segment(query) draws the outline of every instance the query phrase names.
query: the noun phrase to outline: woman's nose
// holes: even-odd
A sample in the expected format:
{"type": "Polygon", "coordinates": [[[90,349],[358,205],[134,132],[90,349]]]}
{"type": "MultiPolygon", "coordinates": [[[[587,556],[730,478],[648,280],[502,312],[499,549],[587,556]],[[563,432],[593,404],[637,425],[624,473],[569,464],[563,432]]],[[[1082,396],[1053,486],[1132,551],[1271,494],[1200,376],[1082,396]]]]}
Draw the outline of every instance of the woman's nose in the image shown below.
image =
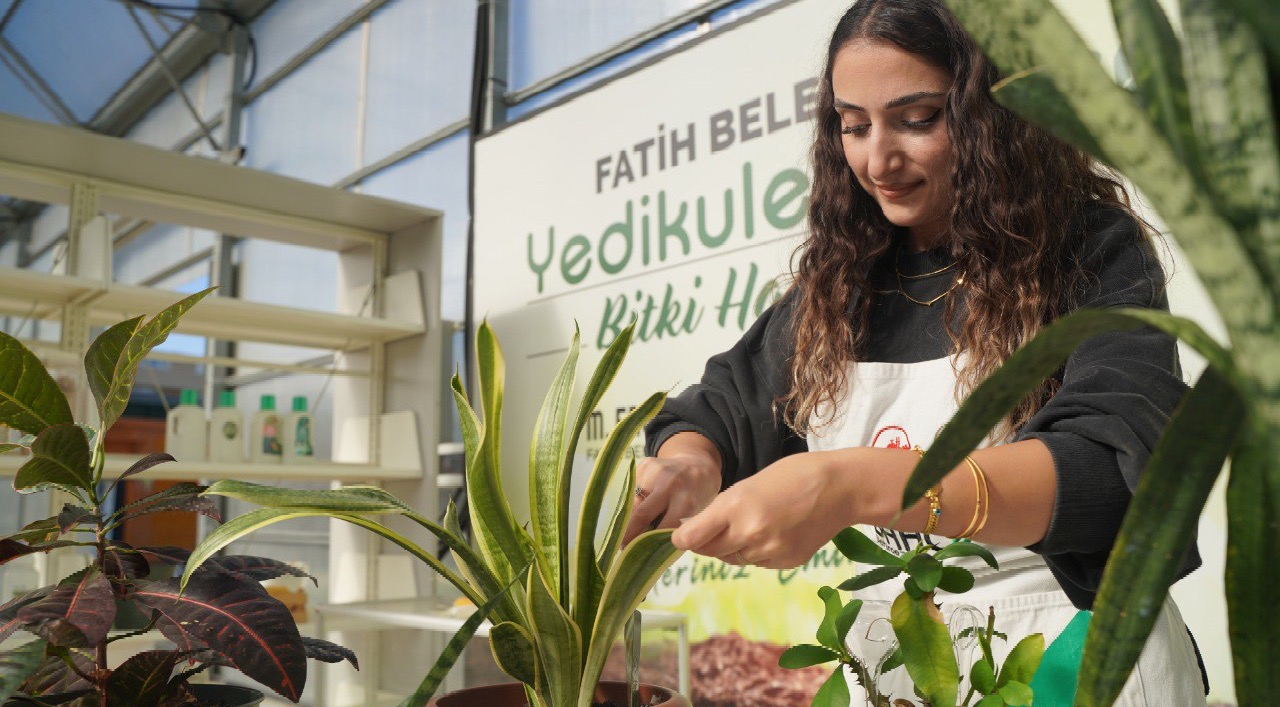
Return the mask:
{"type": "Polygon", "coordinates": [[[868,155],[868,175],[876,182],[889,182],[892,176],[901,166],[903,161],[900,146],[894,136],[886,131],[872,131],[867,143],[868,155]]]}

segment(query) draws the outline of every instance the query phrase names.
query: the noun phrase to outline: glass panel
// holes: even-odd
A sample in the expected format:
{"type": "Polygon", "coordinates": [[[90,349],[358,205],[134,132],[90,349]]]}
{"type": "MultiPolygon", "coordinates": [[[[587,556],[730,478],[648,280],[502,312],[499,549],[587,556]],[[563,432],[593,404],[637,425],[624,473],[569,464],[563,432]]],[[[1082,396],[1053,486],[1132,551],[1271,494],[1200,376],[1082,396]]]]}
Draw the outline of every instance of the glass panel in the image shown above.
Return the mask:
{"type": "Polygon", "coordinates": [[[277,0],[251,25],[258,53],[256,73],[258,80],[267,77],[361,6],[364,0],[277,0]]]}
{"type": "MultiPolygon", "coordinates": [[[[113,258],[114,281],[122,283],[140,285],[150,285],[154,276],[201,253],[207,254],[214,246],[216,234],[207,230],[168,224],[149,225],[127,217],[108,216],[117,242],[113,258]],[[132,229],[142,229],[137,233],[132,233],[132,229]]],[[[207,261],[203,271],[208,272],[207,261]]]]}
{"type": "Polygon", "coordinates": [[[371,19],[366,117],[365,164],[373,163],[413,142],[467,116],[471,84],[471,70],[476,12],[474,4],[447,0],[396,0],[383,7],[371,19]]]}
{"type": "Polygon", "coordinates": [[[359,32],[349,32],[245,108],[244,143],[247,151],[245,165],[323,184],[332,184],[356,170],[356,141],[361,42],[359,32]]]}
{"type": "Polygon", "coordinates": [[[0,111],[17,115],[29,119],[52,123],[59,122],[53,113],[45,106],[26,82],[13,73],[9,66],[8,58],[0,53],[0,90],[0,111]]]}
{"type": "MultiPolygon", "coordinates": [[[[176,92],[170,92],[147,113],[129,132],[130,139],[164,149],[174,149],[189,134],[197,129],[197,123],[186,104],[176,92]]],[[[218,88],[219,97],[212,108],[207,107],[202,109],[208,81],[207,68],[203,67],[196,71],[183,82],[183,89],[189,100],[201,111],[201,119],[207,122],[213,113],[220,109],[224,88],[218,88]]],[[[221,140],[221,126],[213,126],[214,139],[221,140]]]]}

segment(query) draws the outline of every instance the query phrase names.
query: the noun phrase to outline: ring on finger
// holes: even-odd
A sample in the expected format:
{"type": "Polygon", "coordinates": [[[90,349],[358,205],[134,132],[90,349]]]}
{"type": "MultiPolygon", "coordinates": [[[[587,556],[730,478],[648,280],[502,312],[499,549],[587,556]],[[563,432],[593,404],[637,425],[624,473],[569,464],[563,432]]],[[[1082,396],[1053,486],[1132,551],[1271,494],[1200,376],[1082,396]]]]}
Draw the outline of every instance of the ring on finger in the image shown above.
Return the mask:
{"type": "Polygon", "coordinates": [[[752,563],[746,559],[741,550],[739,550],[734,553],[733,557],[737,560],[737,564],[745,566],[752,563]]]}
{"type": "Polygon", "coordinates": [[[645,501],[651,493],[649,490],[636,486],[634,493],[637,499],[641,502],[645,501]]]}

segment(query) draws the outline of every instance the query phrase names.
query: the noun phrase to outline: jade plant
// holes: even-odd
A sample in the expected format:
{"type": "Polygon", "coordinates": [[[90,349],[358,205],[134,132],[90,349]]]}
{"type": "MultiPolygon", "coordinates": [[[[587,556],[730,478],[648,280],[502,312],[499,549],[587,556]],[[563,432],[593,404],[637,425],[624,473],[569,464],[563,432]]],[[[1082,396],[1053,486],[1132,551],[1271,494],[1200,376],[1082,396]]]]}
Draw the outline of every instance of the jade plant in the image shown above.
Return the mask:
{"type": "Polygon", "coordinates": [[[917,468],[903,498],[906,508],[958,463],[1023,395],[1060,367],[1080,340],[1103,332],[1153,326],[1177,337],[1203,355],[1209,365],[1176,410],[1138,485],[1099,588],[1080,672],[1075,705],[1110,705],[1117,698],[1152,629],[1212,487],[1229,458],[1225,587],[1236,694],[1239,704],[1270,704],[1280,692],[1280,614],[1274,606],[1275,553],[1280,547],[1280,147],[1280,17],[1270,0],[1179,0],[1181,36],[1176,33],[1157,0],[1112,0],[1111,7],[1133,85],[1117,85],[1051,0],[945,0],[1007,78],[992,88],[994,99],[1086,151],[1134,182],[1180,245],[1218,310],[1232,345],[1221,346],[1192,321],[1154,311],[1117,309],[1075,312],[1043,330],[968,398],[917,468]]]}
{"type": "Polygon", "coordinates": [[[635,490],[635,459],[624,465],[631,443],[647,421],[660,409],[666,395],[654,393],[613,428],[596,458],[578,514],[575,544],[571,546],[569,492],[578,439],[623,361],[633,335],[630,327],[611,344],[588,382],[571,426],[569,417],[579,350],[579,335],[575,332],[567,357],[553,381],[536,422],[529,456],[530,528],[518,524],[502,485],[501,457],[504,360],[493,330],[485,322],[477,329],[478,387],[482,417],[474,410],[456,374],[451,383],[466,448],[466,483],[477,547],[465,541],[452,503],[440,524],[416,512],[383,490],[367,487],[314,491],[298,491],[220,480],[204,493],[235,498],[262,506],[222,525],[200,544],[187,567],[184,582],[221,548],[252,530],[293,518],[325,516],[359,525],[400,546],[432,568],[478,607],[405,705],[424,705],[430,699],[462,647],[485,618],[491,619],[490,644],[499,667],[523,684],[531,707],[590,707],[609,652],[627,626],[629,639],[638,629],[632,615],[648,591],[680,554],[670,542],[671,530],[650,530],[623,548],[621,542],[635,490]],[[456,557],[458,572],[452,571],[427,549],[375,519],[380,514],[406,518],[443,542],[456,557]],[[608,489],[620,469],[624,473],[610,517],[608,489]],[[605,532],[597,542],[603,520],[605,532]]]}
{"type": "Polygon", "coordinates": [[[993,643],[1008,637],[995,630],[994,610],[989,608],[985,625],[969,626],[953,634],[938,605],[938,592],[962,594],[974,586],[974,577],[968,569],[944,563],[951,558],[979,557],[995,570],[998,562],[983,546],[967,541],[955,541],[941,548],[922,544],[900,557],[885,550],[855,528],[847,528],[832,539],[837,549],[854,563],[875,566],[841,583],[837,589],[854,592],[906,575],[901,592],[891,604],[889,621],[897,641],[896,648],[872,663],[867,656],[853,655],[846,642],[864,604],[857,598],[844,602],[836,588],[822,586],[818,593],[826,608],[816,633],[817,644],[799,644],[788,649],[779,657],[780,666],[795,669],[835,662],[835,671],[814,696],[813,707],[845,707],[852,704],[844,671],[853,675],[865,690],[870,707],[916,707],[914,702],[880,693],[878,676],[905,665],[923,707],[1001,707],[1032,704],[1031,683],[1046,648],[1041,633],[1023,637],[1008,653],[1003,663],[995,659],[993,643]],[[955,649],[960,643],[977,643],[982,655],[970,668],[964,699],[959,700],[962,679],[955,649]]]}
{"type": "Polygon", "coordinates": [[[244,556],[221,556],[204,563],[180,592],[177,578],[152,578],[152,567],[183,565],[190,552],[178,547],[133,547],[118,538],[118,530],[140,516],[164,512],[190,512],[220,519],[217,507],[198,484],[184,482],[115,509],[108,501],[120,482],[174,458],[162,453],[146,455],[113,480],[104,479],[106,433],[124,412],[141,361],[172,332],[182,315],[209,293],[208,289],[174,304],[148,321],[139,316],[107,328],[89,347],[84,362],[100,422],[96,427],[75,422],[68,400],[37,356],[11,336],[0,332],[0,424],[28,434],[20,442],[0,444],[0,452],[28,451],[30,456],[13,477],[17,493],[57,492],[67,499],[57,515],[30,523],[16,533],[0,538],[0,565],[33,554],[77,548],[88,553],[89,565],[52,585],[33,590],[0,606],[0,641],[22,630],[34,638],[0,654],[0,702],[81,707],[170,707],[199,704],[188,685],[192,677],[214,665],[230,666],[292,701],[299,701],[305,683],[308,657],[334,662],[357,659],[350,651],[328,642],[301,637],[289,609],[266,592],[260,581],[285,575],[310,576],[278,560],[244,556]],[[144,651],[128,658],[111,669],[108,649],[114,641],[156,629],[174,645],[171,649],[144,651]],[[149,620],[143,630],[111,633],[119,603],[135,605],[149,620]]]}

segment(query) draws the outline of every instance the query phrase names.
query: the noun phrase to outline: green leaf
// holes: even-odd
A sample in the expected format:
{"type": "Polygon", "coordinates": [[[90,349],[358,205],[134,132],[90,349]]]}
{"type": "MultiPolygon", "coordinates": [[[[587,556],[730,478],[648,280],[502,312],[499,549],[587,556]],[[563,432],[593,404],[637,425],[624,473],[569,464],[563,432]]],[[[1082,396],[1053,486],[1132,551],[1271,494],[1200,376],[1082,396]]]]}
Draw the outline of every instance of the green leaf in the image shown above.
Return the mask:
{"type": "Polygon", "coordinates": [[[581,675],[582,637],[581,632],[563,608],[547,583],[544,573],[531,565],[526,583],[527,589],[526,597],[530,631],[537,639],[545,683],[545,691],[549,705],[571,705],[577,696],[581,675]]]}
{"type": "MultiPolygon", "coordinates": [[[[576,565],[578,588],[574,596],[573,614],[576,623],[583,627],[591,626],[597,609],[591,600],[597,590],[588,583],[597,577],[595,541],[601,509],[611,480],[622,458],[644,426],[661,408],[665,398],[665,393],[655,393],[632,411],[612,429],[597,457],[581,503],[577,536],[576,565]]],[[[584,641],[590,643],[591,631],[584,630],[584,641]]]]}
{"type": "Polygon", "coordinates": [[[1192,120],[1209,189],[1219,212],[1232,224],[1272,297],[1273,307],[1280,303],[1280,152],[1277,148],[1276,116],[1272,114],[1272,97],[1267,89],[1268,73],[1262,45],[1253,27],[1218,0],[1182,0],[1181,4],[1192,120]]]}
{"type": "Polygon", "coordinates": [[[977,556],[981,558],[993,569],[998,569],[998,563],[994,556],[981,544],[965,540],[960,540],[949,544],[934,555],[939,561],[955,557],[977,556]]]}
{"type": "Polygon", "coordinates": [[[841,647],[845,646],[848,635],[859,614],[863,604],[862,599],[853,599],[843,607],[834,622],[836,638],[841,647]]]}
{"type": "Polygon", "coordinates": [[[491,650],[497,664],[506,673],[513,678],[539,691],[540,679],[538,659],[537,641],[525,628],[513,622],[503,622],[495,625],[490,629],[489,636],[491,650]]]}
{"type": "Polygon", "coordinates": [[[39,358],[14,337],[0,331],[0,424],[37,436],[49,426],[72,423],[73,417],[66,397],[42,364],[39,358]]]}
{"type": "Polygon", "coordinates": [[[15,694],[24,681],[38,670],[44,661],[46,643],[41,640],[35,640],[8,651],[0,652],[0,702],[6,700],[15,694]]]}
{"type": "Polygon", "coordinates": [[[594,618],[595,623],[591,632],[581,677],[582,685],[577,702],[577,707],[591,707],[594,691],[613,643],[618,638],[623,624],[664,572],[683,553],[671,544],[672,530],[647,531],[634,539],[621,553],[607,576],[594,618]]]}
{"type": "Polygon", "coordinates": [[[1033,695],[1032,690],[1026,683],[1014,681],[1006,684],[998,689],[997,693],[1004,701],[1008,705],[1012,707],[1027,706],[1032,705],[1033,695]]]}
{"type": "Polygon", "coordinates": [[[639,682],[641,643],[642,617],[637,609],[632,614],[625,623],[623,633],[624,653],[626,672],[627,707],[638,707],[641,699],[638,692],[639,682]]]}
{"type": "Polygon", "coordinates": [[[580,346],[580,335],[577,325],[565,360],[554,379],[542,405],[535,425],[529,460],[529,487],[533,533],[546,567],[553,590],[563,605],[568,605],[569,588],[561,586],[560,564],[566,559],[560,553],[560,530],[557,516],[559,504],[560,478],[564,466],[565,435],[580,346]]]}
{"type": "Polygon", "coordinates": [[[779,658],[779,666],[788,669],[800,669],[840,659],[839,653],[822,646],[807,644],[801,644],[787,648],[779,658]]]}
{"type": "Polygon", "coordinates": [[[1239,16],[1256,29],[1270,55],[1273,68],[1280,65],[1280,16],[1274,10],[1274,5],[1268,0],[1225,0],[1225,4],[1232,7],[1239,16]]]}
{"type": "Polygon", "coordinates": [[[1103,149],[1084,123],[1080,121],[1051,75],[1040,66],[1017,72],[993,85],[991,90],[993,98],[999,103],[1017,112],[1032,122],[1044,126],[1052,126],[1055,135],[1079,149],[1109,164],[1103,149]]]}
{"type": "Polygon", "coordinates": [[[918,600],[900,594],[893,602],[890,613],[890,620],[902,649],[904,662],[908,672],[918,689],[935,705],[955,705],[957,700],[959,677],[959,669],[951,644],[950,633],[938,608],[934,603],[932,594],[926,594],[918,600]]]}
{"type": "MultiPolygon", "coordinates": [[[[909,507],[960,463],[1027,393],[1039,386],[1044,379],[1059,369],[1079,344],[1091,337],[1105,332],[1133,330],[1145,326],[1153,326],[1182,339],[1207,358],[1211,365],[1226,371],[1236,371],[1230,354],[1212,339],[1193,321],[1150,309],[1119,308],[1115,309],[1078,310],[1052,323],[1014,354],[998,369],[973,391],[939,433],[932,446],[916,466],[904,491],[903,508],[909,507]]],[[[967,544],[950,544],[942,552],[959,553],[970,552],[960,547],[967,544]]]]}
{"type": "Polygon", "coordinates": [[[838,592],[830,587],[824,586],[818,589],[817,593],[824,603],[824,614],[816,631],[816,638],[820,644],[843,654],[845,650],[837,634],[836,621],[843,608],[843,603],[838,592]]]}
{"type": "Polygon", "coordinates": [[[1247,421],[1243,437],[1233,455],[1227,491],[1227,548],[1225,577],[1229,635],[1232,652],[1236,699],[1239,704],[1268,704],[1280,691],[1280,672],[1274,668],[1280,661],[1280,612],[1275,611],[1275,587],[1280,585],[1280,530],[1280,498],[1269,480],[1280,474],[1280,449],[1274,429],[1256,412],[1247,421]]]}
{"type": "Polygon", "coordinates": [[[1006,705],[1005,701],[999,695],[993,694],[985,697],[976,704],[975,707],[1005,707],[1006,705]]]}
{"type": "Polygon", "coordinates": [[[346,514],[403,514],[411,512],[410,507],[385,490],[371,486],[346,486],[338,489],[318,490],[304,490],[276,487],[228,479],[216,481],[205,490],[203,494],[222,496],[269,508],[289,508],[322,510],[346,514]]]}
{"type": "Polygon", "coordinates": [[[983,695],[987,695],[996,691],[996,677],[994,671],[990,662],[983,658],[974,663],[970,674],[970,678],[973,688],[983,695]]]}
{"type": "MultiPolygon", "coordinates": [[[[1012,683],[1030,684],[1038,668],[1045,651],[1045,641],[1042,634],[1037,633],[1026,636],[1015,645],[1006,658],[1000,672],[997,688],[1003,687],[1012,683]]],[[[1005,699],[1012,704],[1013,700],[1005,694],[1005,699]]]]}
{"type": "Polygon", "coordinates": [[[879,567],[857,575],[840,584],[838,588],[845,591],[855,591],[891,580],[903,573],[904,567],[879,567]]]}
{"type": "Polygon", "coordinates": [[[1160,613],[1167,593],[1190,541],[1206,499],[1244,420],[1244,406],[1234,385],[1212,368],[1208,368],[1177,408],[1140,481],[1114,545],[1093,608],[1094,614],[1080,671],[1077,705],[1111,704],[1120,693],[1160,613]]]}
{"type": "Polygon", "coordinates": [[[884,549],[856,528],[850,527],[840,531],[833,539],[834,545],[844,556],[856,563],[902,568],[906,566],[906,561],[884,549]]]}
{"type": "MultiPolygon", "coordinates": [[[[112,339],[101,348],[95,350],[92,346],[86,357],[86,366],[101,367],[109,365],[112,355],[116,357],[109,385],[105,391],[93,390],[98,403],[102,430],[108,430],[121,415],[128,403],[139,366],[153,348],[163,343],[185,313],[217,287],[212,287],[182,299],[159,313],[145,324],[136,329],[116,354],[119,333],[114,326],[105,333],[112,333],[112,339]]],[[[91,388],[97,375],[91,374],[91,388]]]]}
{"type": "Polygon", "coordinates": [[[943,566],[935,557],[927,554],[918,554],[908,562],[907,571],[920,589],[925,592],[933,592],[942,578],[943,566]]]}
{"type": "Polygon", "coordinates": [[[838,666],[831,676],[824,682],[815,695],[811,703],[812,707],[849,707],[851,698],[849,688],[843,673],[843,666],[838,666]]]}
{"type": "Polygon", "coordinates": [[[1158,0],[1113,0],[1111,5],[1123,51],[1137,87],[1137,95],[1151,123],[1159,129],[1177,156],[1195,176],[1199,176],[1198,155],[1183,71],[1181,46],[1158,0]]]}
{"type": "Polygon", "coordinates": [[[957,594],[966,592],[973,587],[975,580],[973,574],[964,568],[947,566],[943,568],[937,588],[950,593],[957,594]]]}
{"type": "Polygon", "coordinates": [[[27,448],[22,445],[10,443],[0,443],[0,454],[6,453],[18,449],[22,449],[27,448]]]}
{"type": "Polygon", "coordinates": [[[93,487],[93,473],[88,442],[82,430],[76,424],[59,424],[47,428],[37,436],[32,447],[32,457],[19,470],[14,480],[14,488],[21,492],[32,492],[52,487],[64,490],[82,499],[93,487]]]}
{"type": "Polygon", "coordinates": [[[607,573],[615,557],[621,548],[621,542],[633,508],[636,482],[636,461],[635,456],[631,455],[628,469],[623,486],[619,490],[618,500],[614,505],[614,512],[599,551],[597,559],[597,564],[602,575],[607,573]]]}
{"type": "MultiPolygon", "coordinates": [[[[605,352],[592,374],[580,403],[573,428],[568,436],[558,492],[557,522],[560,544],[558,555],[563,558],[569,557],[569,503],[572,483],[572,470],[578,442],[585,426],[622,365],[630,345],[635,325],[634,321],[618,335],[605,352]]],[[[560,566],[562,595],[569,584],[569,565],[566,561],[560,566]]]]}
{"type": "Polygon", "coordinates": [[[112,388],[118,365],[130,340],[142,325],[145,314],[112,325],[96,337],[87,350],[84,359],[84,363],[90,388],[101,412],[104,403],[112,394],[112,388]]]}

